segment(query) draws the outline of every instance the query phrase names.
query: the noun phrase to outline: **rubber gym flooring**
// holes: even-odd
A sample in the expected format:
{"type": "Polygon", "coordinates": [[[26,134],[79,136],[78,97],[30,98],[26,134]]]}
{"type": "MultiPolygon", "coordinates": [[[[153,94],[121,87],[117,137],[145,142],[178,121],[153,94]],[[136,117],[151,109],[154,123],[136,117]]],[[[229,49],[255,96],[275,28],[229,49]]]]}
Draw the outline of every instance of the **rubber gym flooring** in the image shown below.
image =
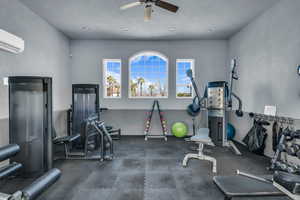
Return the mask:
{"type": "MultiPolygon", "coordinates": [[[[95,161],[57,161],[54,165],[62,170],[62,176],[58,182],[44,193],[39,199],[44,200],[144,200],[209,200],[224,199],[223,195],[214,184],[212,180],[211,164],[205,161],[191,160],[187,168],[183,168],[181,163],[185,153],[191,152],[190,147],[194,145],[175,138],[169,138],[167,142],[159,139],[153,139],[148,141],[144,141],[144,137],[135,137],[130,136],[124,137],[119,141],[115,141],[115,160],[102,163],[95,161]]],[[[267,174],[266,168],[269,164],[269,159],[246,152],[244,148],[237,146],[243,151],[243,156],[234,155],[232,151],[226,148],[212,147],[206,148],[206,154],[217,157],[218,175],[232,175],[238,169],[255,174],[267,174]]],[[[1,191],[12,192],[22,187],[32,180],[18,178],[1,183],[1,191]]],[[[240,198],[243,199],[287,199],[283,197],[275,198],[260,197],[262,198],[240,198]]]]}

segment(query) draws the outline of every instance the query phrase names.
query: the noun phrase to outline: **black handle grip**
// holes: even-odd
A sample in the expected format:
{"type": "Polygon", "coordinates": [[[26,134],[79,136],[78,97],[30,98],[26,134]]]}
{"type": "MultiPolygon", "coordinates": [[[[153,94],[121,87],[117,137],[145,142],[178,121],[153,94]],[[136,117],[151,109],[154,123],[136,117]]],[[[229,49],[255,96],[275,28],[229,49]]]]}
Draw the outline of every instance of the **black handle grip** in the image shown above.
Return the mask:
{"type": "Polygon", "coordinates": [[[17,154],[20,150],[20,149],[19,145],[15,144],[10,144],[8,145],[7,145],[3,147],[0,148],[0,161],[3,161],[10,158],[11,157],[17,154]]]}
{"type": "Polygon", "coordinates": [[[243,117],[243,111],[241,110],[236,110],[236,115],[239,117],[243,117]]]}
{"type": "Polygon", "coordinates": [[[100,112],[105,111],[109,110],[107,109],[109,108],[101,107],[99,109],[100,112]]]}
{"type": "Polygon", "coordinates": [[[61,174],[61,171],[58,169],[54,168],[33,182],[33,183],[22,190],[24,200],[31,200],[35,199],[44,191],[58,180],[61,174]]]}

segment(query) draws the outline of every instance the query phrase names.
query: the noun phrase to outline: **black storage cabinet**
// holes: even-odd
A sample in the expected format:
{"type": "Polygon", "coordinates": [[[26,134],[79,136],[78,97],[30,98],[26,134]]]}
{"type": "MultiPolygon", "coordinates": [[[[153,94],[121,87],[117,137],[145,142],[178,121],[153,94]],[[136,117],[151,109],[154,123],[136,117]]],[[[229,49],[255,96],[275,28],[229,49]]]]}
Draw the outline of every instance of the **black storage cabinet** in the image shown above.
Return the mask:
{"type": "Polygon", "coordinates": [[[86,119],[91,115],[96,113],[99,114],[99,85],[97,84],[73,84],[72,87],[72,110],[71,121],[72,121],[71,125],[72,133],[70,134],[81,134],[81,139],[77,143],[83,145],[85,137],[82,133],[82,123],[86,119]]]}
{"type": "Polygon", "coordinates": [[[34,176],[39,175],[51,169],[53,164],[52,141],[52,78],[46,77],[17,77],[9,77],[9,139],[11,144],[17,144],[21,147],[21,151],[9,161],[22,163],[23,167],[21,171],[22,175],[29,176],[34,176]]]}

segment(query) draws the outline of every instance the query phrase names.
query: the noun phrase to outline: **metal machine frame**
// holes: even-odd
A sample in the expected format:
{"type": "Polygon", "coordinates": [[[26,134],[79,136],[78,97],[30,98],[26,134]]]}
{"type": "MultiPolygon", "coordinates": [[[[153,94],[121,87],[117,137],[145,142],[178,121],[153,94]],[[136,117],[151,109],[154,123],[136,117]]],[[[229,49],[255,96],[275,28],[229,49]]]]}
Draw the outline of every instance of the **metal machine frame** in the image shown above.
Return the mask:
{"type": "Polygon", "coordinates": [[[55,138],[53,142],[58,145],[64,145],[64,157],[59,157],[55,159],[78,160],[98,160],[101,162],[105,160],[112,160],[114,156],[113,147],[113,142],[110,134],[107,130],[105,125],[103,121],[99,121],[98,114],[94,114],[89,117],[82,122],[81,134],[74,134],[74,135],[55,138]],[[83,148],[72,150],[73,143],[79,140],[82,136],[84,134],[84,144],[83,148]],[[89,138],[93,138],[96,143],[93,151],[90,151],[88,147],[89,145],[89,138]],[[108,156],[106,147],[109,142],[109,149],[110,153],[108,156]]]}
{"type": "Polygon", "coordinates": [[[52,78],[48,77],[22,76],[16,76],[12,77],[9,77],[9,139],[10,143],[14,143],[20,145],[21,149],[20,153],[9,161],[14,162],[18,162],[23,164],[22,173],[28,175],[35,175],[43,173],[51,169],[53,165],[52,138],[52,78]]]}
{"type": "Polygon", "coordinates": [[[111,136],[116,136],[116,139],[120,139],[121,133],[120,129],[115,130],[110,127],[105,126],[104,122],[100,121],[100,112],[108,109],[100,108],[99,97],[99,84],[72,84],[72,106],[68,111],[68,115],[67,119],[68,123],[68,136],[55,138],[53,142],[55,144],[59,144],[64,145],[64,150],[65,156],[61,159],[82,160],[100,160],[100,161],[113,159],[113,144],[111,136]],[[106,155],[106,152],[104,140],[105,138],[110,144],[110,156],[106,155]],[[93,150],[88,149],[92,146],[93,150]]]}
{"type": "Polygon", "coordinates": [[[229,106],[229,100],[227,92],[228,88],[227,82],[223,81],[221,82],[212,82],[208,83],[207,90],[207,110],[208,126],[210,130],[210,136],[213,142],[218,146],[231,147],[237,155],[241,155],[241,153],[234,143],[227,139],[228,110],[229,111],[232,109],[229,106]]]}
{"type": "MultiPolygon", "coordinates": [[[[77,126],[81,127],[80,126],[75,124],[76,113],[77,115],[76,107],[77,109],[76,100],[76,94],[94,94],[95,96],[95,108],[93,112],[91,113],[83,113],[89,115],[89,114],[93,114],[98,113],[100,107],[99,98],[99,85],[97,84],[73,84],[72,87],[72,106],[70,111],[69,112],[69,135],[77,134],[80,133],[80,130],[76,130],[76,128],[77,126]]],[[[90,116],[85,116],[85,119],[89,117],[90,116]]],[[[88,95],[87,98],[89,98],[88,95]]]]}
{"type": "Polygon", "coordinates": [[[187,71],[187,75],[191,80],[194,89],[196,94],[196,99],[198,99],[198,105],[201,107],[205,107],[207,111],[208,126],[210,130],[210,136],[213,142],[218,146],[231,147],[237,155],[241,155],[241,153],[232,141],[228,140],[227,135],[228,111],[232,111],[232,97],[237,98],[239,105],[238,109],[235,113],[239,116],[243,116],[242,107],[242,102],[240,98],[236,94],[232,92],[233,84],[233,80],[238,80],[238,77],[236,71],[237,64],[234,58],[231,63],[231,69],[229,87],[227,82],[225,81],[209,82],[206,88],[204,95],[200,98],[197,86],[193,77],[193,73],[189,70],[187,71]]]}

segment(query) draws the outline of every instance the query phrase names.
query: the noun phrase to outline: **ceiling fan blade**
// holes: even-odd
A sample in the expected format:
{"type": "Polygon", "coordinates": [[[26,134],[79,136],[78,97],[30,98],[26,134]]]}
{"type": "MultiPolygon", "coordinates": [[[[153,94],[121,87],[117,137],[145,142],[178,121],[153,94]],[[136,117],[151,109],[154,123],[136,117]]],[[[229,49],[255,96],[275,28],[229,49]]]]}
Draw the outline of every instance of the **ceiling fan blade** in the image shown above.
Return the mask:
{"type": "Polygon", "coordinates": [[[176,13],[178,11],[179,7],[173,4],[171,4],[167,2],[159,0],[157,0],[156,2],[155,0],[155,5],[162,8],[170,11],[176,13]]]}
{"type": "Polygon", "coordinates": [[[139,2],[135,2],[124,5],[120,7],[121,10],[125,10],[130,8],[142,5],[142,2],[138,1],[139,2]]]}
{"type": "Polygon", "coordinates": [[[144,21],[147,22],[151,20],[152,10],[152,6],[151,5],[147,5],[145,6],[144,15],[144,21]]]}

